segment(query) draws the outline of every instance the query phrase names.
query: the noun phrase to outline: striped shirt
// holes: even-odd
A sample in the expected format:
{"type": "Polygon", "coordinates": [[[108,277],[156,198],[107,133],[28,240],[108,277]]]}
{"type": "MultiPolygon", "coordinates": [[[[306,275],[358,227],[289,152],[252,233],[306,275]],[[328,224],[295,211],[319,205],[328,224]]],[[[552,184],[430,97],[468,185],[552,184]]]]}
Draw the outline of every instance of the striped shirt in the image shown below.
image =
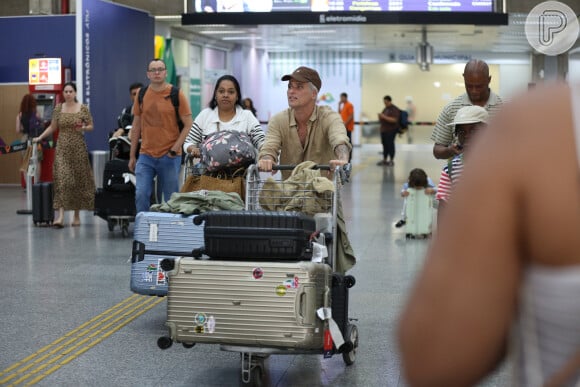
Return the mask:
{"type": "Polygon", "coordinates": [[[450,163],[446,164],[442,170],[436,195],[436,200],[443,200],[448,201],[450,197],[452,189],[458,182],[463,169],[463,154],[455,156],[450,163]]]}
{"type": "MultiPolygon", "coordinates": [[[[473,105],[466,92],[453,100],[444,107],[439,116],[431,136],[431,140],[438,144],[446,146],[452,144],[454,137],[454,127],[448,124],[452,123],[458,110],[463,107],[473,105]]],[[[490,91],[490,95],[486,104],[484,107],[491,117],[498,111],[503,103],[502,99],[492,91],[490,91]]]]}
{"type": "Polygon", "coordinates": [[[207,108],[201,111],[197,116],[194,121],[183,146],[184,151],[187,152],[187,148],[193,144],[197,148],[206,136],[217,131],[230,130],[244,132],[249,136],[255,148],[259,151],[265,139],[265,135],[259,122],[250,110],[245,110],[239,106],[236,106],[236,115],[228,122],[224,122],[220,121],[217,107],[213,109],[207,108]]]}

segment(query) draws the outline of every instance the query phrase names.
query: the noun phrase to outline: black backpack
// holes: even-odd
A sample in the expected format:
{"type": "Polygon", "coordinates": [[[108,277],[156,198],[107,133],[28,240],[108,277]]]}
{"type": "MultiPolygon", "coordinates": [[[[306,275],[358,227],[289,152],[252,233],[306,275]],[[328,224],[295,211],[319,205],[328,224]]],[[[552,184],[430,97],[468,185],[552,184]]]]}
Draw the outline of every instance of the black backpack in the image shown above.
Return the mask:
{"type": "MultiPolygon", "coordinates": [[[[184,124],[181,119],[179,115],[179,88],[172,85],[169,97],[174,107],[179,130],[181,132],[184,126],[184,124]]],[[[138,101],[141,111],[142,109],[143,99],[148,86],[145,86],[140,89],[138,96],[138,101]]]]}

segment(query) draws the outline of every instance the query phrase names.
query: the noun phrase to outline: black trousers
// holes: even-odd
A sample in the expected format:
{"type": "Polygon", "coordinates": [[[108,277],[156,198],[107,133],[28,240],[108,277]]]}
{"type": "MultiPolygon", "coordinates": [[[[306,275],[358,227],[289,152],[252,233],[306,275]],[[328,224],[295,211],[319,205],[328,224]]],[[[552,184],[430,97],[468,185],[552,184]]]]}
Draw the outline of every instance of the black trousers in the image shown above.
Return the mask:
{"type": "MultiPolygon", "coordinates": [[[[351,145],[351,148],[352,146],[352,132],[347,130],[346,132],[349,139],[349,141],[351,145]]],[[[349,164],[352,158],[352,148],[351,149],[351,150],[349,154],[349,164]]]]}
{"type": "Polygon", "coordinates": [[[395,138],[397,133],[396,130],[391,130],[393,131],[381,132],[381,140],[383,147],[383,157],[386,161],[390,156],[390,160],[393,161],[395,156],[395,138]]]}

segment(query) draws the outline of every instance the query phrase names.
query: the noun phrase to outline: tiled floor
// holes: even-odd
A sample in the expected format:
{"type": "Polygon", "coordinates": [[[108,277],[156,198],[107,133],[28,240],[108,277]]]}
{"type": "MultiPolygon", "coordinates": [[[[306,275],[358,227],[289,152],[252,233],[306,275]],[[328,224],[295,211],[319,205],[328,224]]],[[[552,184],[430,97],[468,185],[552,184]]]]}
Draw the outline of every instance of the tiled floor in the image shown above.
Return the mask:
{"type": "MultiPolygon", "coordinates": [[[[26,194],[20,187],[0,187],[1,235],[0,311],[2,326],[0,330],[0,385],[79,386],[235,386],[240,384],[240,354],[220,351],[216,345],[198,345],[189,350],[177,344],[164,352],[156,346],[157,338],[165,334],[165,299],[156,297],[135,296],[129,291],[131,238],[123,238],[119,230],[110,233],[105,222],[89,213],[82,214],[83,225],[79,228],[66,227],[60,230],[33,226],[30,215],[17,215],[15,210],[26,208],[26,194]]],[[[367,144],[354,150],[352,181],[343,189],[343,202],[350,238],[358,258],[358,264],[351,272],[358,280],[351,292],[350,314],[359,321],[360,344],[355,364],[346,368],[340,355],[324,360],[321,355],[272,356],[267,362],[266,386],[404,386],[394,337],[397,318],[412,281],[422,262],[430,240],[405,240],[404,231],[393,226],[400,216],[402,201],[398,192],[410,168],[421,167],[437,181],[441,164],[433,159],[430,144],[407,144],[406,140],[399,143],[395,167],[380,167],[375,165],[379,158],[379,145],[367,144]]],[[[509,385],[507,372],[503,371],[486,381],[487,386],[509,385]]]]}

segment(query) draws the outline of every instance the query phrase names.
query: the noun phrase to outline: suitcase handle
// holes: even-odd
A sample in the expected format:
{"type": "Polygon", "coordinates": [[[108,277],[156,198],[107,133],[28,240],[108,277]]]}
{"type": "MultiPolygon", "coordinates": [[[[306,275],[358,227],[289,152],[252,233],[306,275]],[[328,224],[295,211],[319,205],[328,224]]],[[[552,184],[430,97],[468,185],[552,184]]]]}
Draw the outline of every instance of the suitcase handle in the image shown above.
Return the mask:
{"type": "Polygon", "coordinates": [[[300,286],[297,296],[298,301],[297,316],[302,325],[310,325],[315,323],[308,317],[313,315],[311,313],[307,313],[309,295],[310,297],[311,293],[316,290],[310,286],[300,286]]]}
{"type": "Polygon", "coordinates": [[[145,249],[145,244],[141,242],[134,240],[133,243],[131,258],[131,262],[134,263],[140,262],[144,260],[145,255],[157,255],[177,257],[186,256],[188,257],[199,258],[199,256],[195,256],[194,251],[180,252],[173,251],[155,250],[151,250],[145,249]]]}

